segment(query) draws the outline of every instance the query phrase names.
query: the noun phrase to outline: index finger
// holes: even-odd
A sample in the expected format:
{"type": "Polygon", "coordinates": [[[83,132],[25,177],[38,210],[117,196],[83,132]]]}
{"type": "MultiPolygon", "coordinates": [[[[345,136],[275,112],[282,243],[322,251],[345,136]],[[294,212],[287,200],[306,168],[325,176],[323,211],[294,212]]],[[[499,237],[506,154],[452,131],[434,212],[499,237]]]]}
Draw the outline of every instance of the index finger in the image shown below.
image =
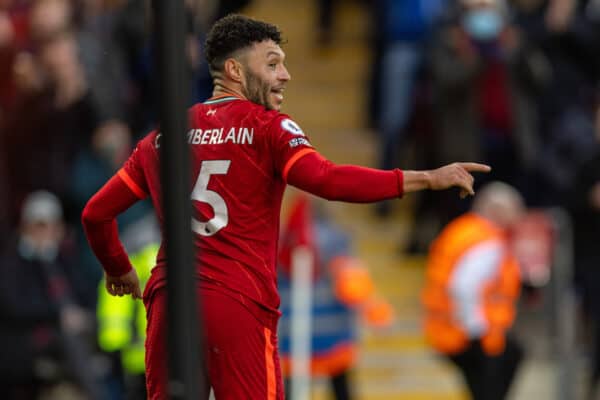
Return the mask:
{"type": "Polygon", "coordinates": [[[475,192],[474,191],[470,191],[463,189],[462,189],[459,194],[460,199],[464,199],[468,197],[469,196],[474,196],[475,194],[475,192]]]}
{"type": "Polygon", "coordinates": [[[490,172],[492,168],[488,165],[479,163],[469,162],[463,162],[459,163],[459,165],[469,172],[490,172]]]}

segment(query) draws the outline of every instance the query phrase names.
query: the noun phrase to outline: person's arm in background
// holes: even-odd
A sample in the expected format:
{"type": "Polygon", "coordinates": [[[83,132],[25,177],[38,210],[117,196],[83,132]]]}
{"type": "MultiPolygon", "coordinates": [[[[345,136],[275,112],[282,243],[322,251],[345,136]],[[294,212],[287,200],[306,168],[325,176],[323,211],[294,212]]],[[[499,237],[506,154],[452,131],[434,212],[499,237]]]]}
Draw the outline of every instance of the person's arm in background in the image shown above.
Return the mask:
{"type": "Polygon", "coordinates": [[[117,295],[132,294],[134,298],[141,298],[141,291],[136,271],[132,266],[119,238],[116,217],[139,200],[140,198],[130,190],[120,176],[115,175],[90,199],[82,213],[82,223],[89,243],[96,256],[100,261],[106,273],[106,287],[110,294],[117,295]]]}
{"type": "Polygon", "coordinates": [[[498,275],[503,253],[502,244],[494,239],[476,245],[463,254],[457,262],[449,279],[448,291],[455,307],[455,318],[472,339],[483,336],[490,328],[489,323],[481,312],[484,306],[485,287],[498,275]]]}
{"type": "Polygon", "coordinates": [[[370,202],[401,197],[405,193],[413,192],[427,189],[436,190],[441,190],[456,186],[461,189],[461,195],[474,194],[473,187],[474,178],[469,172],[490,172],[490,166],[474,163],[454,163],[434,170],[420,171],[404,171],[397,169],[387,171],[352,165],[337,165],[313,151],[303,156],[292,165],[286,177],[289,184],[325,199],[359,203],[370,202]]]}
{"type": "Polygon", "coordinates": [[[520,285],[518,265],[512,258],[507,259],[503,242],[496,240],[489,240],[476,245],[465,253],[457,262],[449,281],[449,291],[455,307],[455,318],[472,339],[476,338],[480,339],[483,350],[490,355],[498,355],[504,351],[506,333],[513,323],[515,315],[514,310],[514,304],[519,295],[520,285]],[[494,290],[493,294],[487,291],[491,286],[494,290]],[[493,295],[493,301],[487,300],[493,295]]]}

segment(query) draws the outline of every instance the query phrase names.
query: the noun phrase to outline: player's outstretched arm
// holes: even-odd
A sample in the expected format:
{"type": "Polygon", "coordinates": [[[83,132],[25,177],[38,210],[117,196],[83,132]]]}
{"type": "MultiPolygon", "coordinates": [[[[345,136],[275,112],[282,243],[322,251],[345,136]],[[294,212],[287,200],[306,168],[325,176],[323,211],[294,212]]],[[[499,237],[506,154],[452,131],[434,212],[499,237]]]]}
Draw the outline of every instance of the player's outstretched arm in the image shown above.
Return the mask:
{"type": "Polygon", "coordinates": [[[474,194],[473,186],[474,178],[471,172],[482,172],[486,173],[492,170],[489,165],[469,162],[457,162],[433,170],[423,171],[404,171],[404,175],[403,188],[405,193],[428,189],[435,190],[442,190],[458,186],[461,190],[461,197],[474,194]]]}
{"type": "Polygon", "coordinates": [[[386,171],[353,165],[337,165],[326,159],[316,152],[312,152],[303,156],[291,167],[286,181],[293,186],[325,199],[331,200],[360,203],[366,203],[402,197],[402,184],[403,174],[399,169],[386,171]]]}
{"type": "Polygon", "coordinates": [[[402,197],[403,193],[429,189],[434,190],[441,190],[456,186],[461,188],[461,196],[474,193],[473,188],[474,179],[470,172],[488,172],[492,169],[486,165],[474,163],[454,163],[437,169],[425,171],[402,171],[398,169],[386,171],[353,165],[337,165],[326,159],[317,152],[311,152],[298,159],[292,166],[287,177],[287,182],[291,185],[325,199],[351,202],[366,203],[402,197]]]}

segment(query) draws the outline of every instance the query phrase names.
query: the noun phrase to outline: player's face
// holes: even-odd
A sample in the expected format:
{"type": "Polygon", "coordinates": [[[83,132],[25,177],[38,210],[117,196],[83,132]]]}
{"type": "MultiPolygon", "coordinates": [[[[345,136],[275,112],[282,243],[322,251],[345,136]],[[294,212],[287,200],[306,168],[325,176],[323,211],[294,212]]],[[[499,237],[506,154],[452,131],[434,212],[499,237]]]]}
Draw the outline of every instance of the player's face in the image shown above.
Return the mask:
{"type": "Polygon", "coordinates": [[[245,79],[243,87],[244,95],[251,101],[262,105],[271,110],[280,110],[284,99],[283,95],[286,84],[291,78],[284,64],[285,55],[281,48],[273,41],[269,40],[258,43],[251,48],[246,55],[245,64],[245,79]]]}

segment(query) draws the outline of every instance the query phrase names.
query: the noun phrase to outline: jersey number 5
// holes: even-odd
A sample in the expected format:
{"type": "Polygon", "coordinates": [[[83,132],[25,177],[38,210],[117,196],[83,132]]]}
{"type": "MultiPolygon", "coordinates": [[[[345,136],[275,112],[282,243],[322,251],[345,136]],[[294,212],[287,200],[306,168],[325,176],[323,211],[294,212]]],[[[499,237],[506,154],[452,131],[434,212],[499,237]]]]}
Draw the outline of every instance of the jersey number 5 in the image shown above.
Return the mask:
{"type": "Polygon", "coordinates": [[[192,217],[192,230],[197,233],[203,236],[212,236],[228,224],[228,211],[227,206],[224,200],[219,194],[214,191],[207,189],[209,180],[211,175],[226,174],[230,166],[231,160],[213,160],[209,161],[203,161],[201,165],[200,171],[190,198],[200,202],[208,203],[213,209],[214,213],[214,217],[206,222],[201,222],[192,217]]]}

